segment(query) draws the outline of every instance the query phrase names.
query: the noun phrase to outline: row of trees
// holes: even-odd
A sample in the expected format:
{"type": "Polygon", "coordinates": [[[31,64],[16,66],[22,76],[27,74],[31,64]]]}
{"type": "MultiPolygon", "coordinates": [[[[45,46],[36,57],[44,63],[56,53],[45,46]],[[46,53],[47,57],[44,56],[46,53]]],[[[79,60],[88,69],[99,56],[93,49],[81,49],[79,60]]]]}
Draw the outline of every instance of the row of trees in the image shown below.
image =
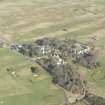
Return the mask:
{"type": "Polygon", "coordinates": [[[52,81],[53,83],[58,85],[65,89],[65,90],[70,91],[72,90],[74,86],[78,88],[78,91],[82,93],[82,92],[86,90],[83,90],[87,88],[85,88],[86,84],[86,81],[80,79],[80,76],[77,69],[79,68],[75,67],[75,65],[72,65],[68,63],[63,65],[59,65],[59,66],[55,64],[51,58],[47,59],[43,59],[42,61],[42,59],[37,61],[41,66],[45,68],[46,71],[47,69],[47,72],[51,75],[52,79],[52,81]]]}

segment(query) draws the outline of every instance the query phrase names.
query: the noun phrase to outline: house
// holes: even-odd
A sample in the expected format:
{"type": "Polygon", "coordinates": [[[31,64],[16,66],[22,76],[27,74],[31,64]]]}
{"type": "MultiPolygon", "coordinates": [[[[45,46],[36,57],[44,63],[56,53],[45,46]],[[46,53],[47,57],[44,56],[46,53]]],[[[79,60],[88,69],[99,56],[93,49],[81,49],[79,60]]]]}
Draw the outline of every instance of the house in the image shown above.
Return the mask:
{"type": "Polygon", "coordinates": [[[65,64],[64,60],[58,55],[57,54],[53,56],[53,58],[57,65],[65,64]]]}
{"type": "Polygon", "coordinates": [[[79,52],[77,53],[79,54],[83,54],[81,55],[85,54],[88,54],[90,51],[90,47],[85,45],[81,45],[81,48],[79,52]]]}
{"type": "Polygon", "coordinates": [[[40,53],[45,54],[51,53],[51,48],[48,46],[40,46],[40,53]]]}
{"type": "Polygon", "coordinates": [[[87,55],[90,51],[90,47],[84,44],[79,43],[75,43],[75,44],[71,46],[70,51],[70,53],[78,55],[82,54],[82,55],[86,53],[87,55]]]}

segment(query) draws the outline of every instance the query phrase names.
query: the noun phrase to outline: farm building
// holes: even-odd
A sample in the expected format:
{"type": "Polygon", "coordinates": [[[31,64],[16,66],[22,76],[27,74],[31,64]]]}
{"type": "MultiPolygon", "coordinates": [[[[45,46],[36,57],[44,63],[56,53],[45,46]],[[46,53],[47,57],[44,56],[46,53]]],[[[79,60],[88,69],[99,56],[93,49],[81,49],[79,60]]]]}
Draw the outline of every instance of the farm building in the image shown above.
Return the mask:
{"type": "Polygon", "coordinates": [[[75,44],[71,46],[70,51],[71,53],[79,55],[82,54],[82,55],[86,53],[89,53],[90,51],[90,47],[86,45],[78,43],[75,43],[75,44]]]}

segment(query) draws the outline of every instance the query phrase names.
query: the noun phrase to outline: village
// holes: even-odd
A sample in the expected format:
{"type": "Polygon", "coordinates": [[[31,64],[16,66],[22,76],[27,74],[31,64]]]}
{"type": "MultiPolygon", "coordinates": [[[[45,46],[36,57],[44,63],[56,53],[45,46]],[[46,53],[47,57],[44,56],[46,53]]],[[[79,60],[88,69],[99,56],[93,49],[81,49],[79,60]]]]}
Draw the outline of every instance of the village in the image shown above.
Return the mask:
{"type": "MultiPolygon", "coordinates": [[[[39,39],[32,43],[27,44],[27,43],[20,44],[16,43],[11,43],[13,44],[9,45],[5,43],[6,41],[2,39],[0,39],[0,46],[1,48],[6,47],[10,49],[11,51],[16,52],[17,52],[23,55],[32,62],[36,62],[37,64],[43,68],[50,74],[52,78],[52,82],[57,86],[63,89],[63,90],[65,94],[65,105],[67,105],[72,104],[85,98],[87,99],[86,97],[88,93],[88,86],[87,81],[83,78],[81,78],[81,74],[78,71],[79,69],[77,65],[79,65],[92,70],[92,69],[96,69],[99,65],[98,59],[96,59],[96,57],[95,53],[93,53],[91,46],[89,46],[86,44],[81,43],[73,40],[60,40],[53,38],[41,38],[43,39],[39,39]]],[[[15,72],[13,68],[7,68],[7,70],[8,74],[15,78],[19,76],[18,75],[16,71],[15,72]]],[[[35,77],[39,76],[36,66],[35,68],[34,66],[30,68],[30,71],[33,77],[35,77]]],[[[32,80],[31,81],[32,83],[32,80]]]]}
{"type": "Polygon", "coordinates": [[[81,44],[83,43],[76,42],[72,40],[68,41],[62,40],[57,40],[53,38],[52,39],[50,38],[42,38],[44,39],[40,39],[33,43],[27,44],[21,44],[13,43],[9,46],[12,51],[16,51],[19,52],[24,55],[33,59],[33,60],[39,58],[37,59],[42,58],[45,56],[46,58],[46,56],[51,57],[53,58],[57,65],[59,65],[67,63],[66,61],[70,56],[70,60],[71,58],[73,63],[74,62],[82,65],[88,68],[94,68],[98,66],[99,65],[97,59],[94,57],[96,56],[95,53],[92,53],[92,48],[86,44],[81,44]]]}

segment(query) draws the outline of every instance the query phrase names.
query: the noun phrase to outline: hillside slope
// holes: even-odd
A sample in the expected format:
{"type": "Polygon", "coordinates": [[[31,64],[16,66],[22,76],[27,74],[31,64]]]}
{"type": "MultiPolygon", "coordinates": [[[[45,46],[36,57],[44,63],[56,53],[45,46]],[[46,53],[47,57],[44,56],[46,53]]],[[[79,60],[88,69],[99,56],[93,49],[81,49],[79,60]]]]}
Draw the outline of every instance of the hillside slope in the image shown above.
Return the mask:
{"type": "MultiPolygon", "coordinates": [[[[51,37],[71,39],[74,39],[84,43],[94,44],[96,48],[100,50],[100,62],[101,66],[96,70],[89,70],[83,67],[80,67],[81,74],[85,77],[88,82],[90,91],[97,95],[105,98],[105,47],[104,43],[105,39],[105,1],[103,0],[48,0],[0,0],[0,39],[4,39],[8,44],[15,42],[20,43],[27,42],[31,42],[39,38],[46,37],[44,36],[51,37]]],[[[51,77],[43,69],[39,67],[40,68],[39,73],[39,77],[33,77],[30,73],[24,71],[29,71],[31,66],[39,66],[25,59],[26,58],[19,54],[11,51],[7,48],[0,48],[0,104],[7,105],[58,105],[63,103],[64,99],[62,91],[55,87],[51,82],[51,77]],[[7,71],[8,68],[14,71],[19,72],[19,78],[17,79],[8,74],[7,71]]],[[[82,105],[82,103],[79,104],[82,105]]]]}

